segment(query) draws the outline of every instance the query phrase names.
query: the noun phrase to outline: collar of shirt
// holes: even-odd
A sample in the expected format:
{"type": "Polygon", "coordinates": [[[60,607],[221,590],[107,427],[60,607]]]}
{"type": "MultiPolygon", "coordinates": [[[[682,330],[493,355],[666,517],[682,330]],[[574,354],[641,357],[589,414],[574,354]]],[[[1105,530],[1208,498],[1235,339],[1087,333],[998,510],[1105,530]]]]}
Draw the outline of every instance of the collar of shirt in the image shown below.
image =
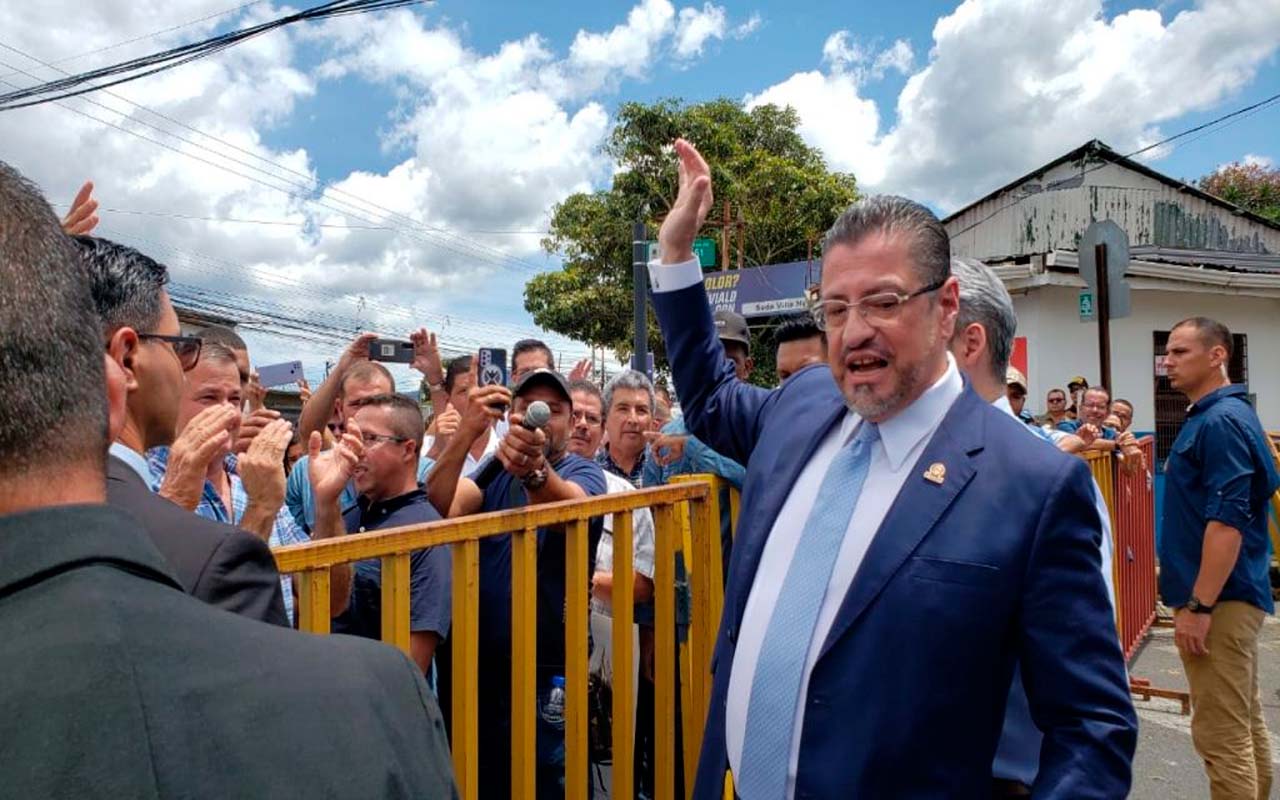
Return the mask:
{"type": "Polygon", "coordinates": [[[379,501],[372,501],[363,496],[358,498],[357,503],[362,516],[370,516],[383,517],[391,515],[403,508],[426,499],[426,494],[422,489],[418,488],[398,496],[379,501]]]}
{"type": "MultiPolygon", "coordinates": [[[[953,357],[947,353],[948,366],[943,376],[909,406],[888,420],[879,424],[880,437],[889,465],[895,472],[902,468],[904,462],[914,448],[934,430],[963,390],[963,383],[953,357]]],[[[860,415],[852,413],[846,415],[842,429],[842,439],[847,442],[861,419],[860,415]]]]}
{"type": "Polygon", "coordinates": [[[1248,394],[1245,385],[1229,384],[1206,395],[1196,402],[1189,405],[1187,409],[1188,415],[1202,413],[1223,398],[1235,396],[1244,398],[1248,394]]]}
{"type": "Polygon", "coordinates": [[[113,442],[109,448],[109,455],[114,456],[122,461],[134,471],[150,489],[153,483],[153,477],[147,460],[144,456],[119,442],[113,442]]]}
{"type": "Polygon", "coordinates": [[[647,447],[640,452],[633,469],[629,472],[620,467],[612,458],[607,446],[603,446],[598,452],[595,459],[602,469],[627,480],[634,486],[638,487],[642,482],[644,469],[647,457],[647,447]]]}

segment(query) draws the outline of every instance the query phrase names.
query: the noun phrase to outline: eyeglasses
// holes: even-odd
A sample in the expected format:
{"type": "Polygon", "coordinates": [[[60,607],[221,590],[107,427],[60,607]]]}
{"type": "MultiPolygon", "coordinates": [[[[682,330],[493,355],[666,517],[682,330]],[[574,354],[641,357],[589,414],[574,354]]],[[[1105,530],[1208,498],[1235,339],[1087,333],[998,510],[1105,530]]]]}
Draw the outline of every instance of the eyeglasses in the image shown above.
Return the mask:
{"type": "Polygon", "coordinates": [[[588,425],[597,426],[602,425],[602,418],[598,415],[579,410],[574,410],[571,414],[571,418],[574,424],[584,420],[588,425]]]}
{"type": "Polygon", "coordinates": [[[890,323],[897,319],[906,303],[915,297],[936,291],[946,283],[944,279],[909,293],[886,292],[873,294],[851,303],[847,301],[836,299],[819,300],[811,306],[811,312],[815,322],[821,329],[832,330],[841,328],[846,324],[850,309],[856,309],[863,320],[874,325],[890,323]]]}
{"type": "Polygon", "coordinates": [[[184,371],[188,371],[195,367],[199,360],[203,342],[202,338],[189,336],[172,336],[148,333],[140,333],[137,337],[141,340],[151,340],[169,343],[177,356],[184,371]]]}
{"type": "Polygon", "coordinates": [[[361,437],[364,444],[367,448],[371,448],[382,442],[392,442],[401,443],[409,440],[407,437],[369,433],[370,432],[362,432],[361,437]]]}
{"type": "Polygon", "coordinates": [[[1055,397],[1057,396],[1048,398],[1048,403],[1053,404],[1058,404],[1065,403],[1065,398],[1061,397],[1055,397]]]}

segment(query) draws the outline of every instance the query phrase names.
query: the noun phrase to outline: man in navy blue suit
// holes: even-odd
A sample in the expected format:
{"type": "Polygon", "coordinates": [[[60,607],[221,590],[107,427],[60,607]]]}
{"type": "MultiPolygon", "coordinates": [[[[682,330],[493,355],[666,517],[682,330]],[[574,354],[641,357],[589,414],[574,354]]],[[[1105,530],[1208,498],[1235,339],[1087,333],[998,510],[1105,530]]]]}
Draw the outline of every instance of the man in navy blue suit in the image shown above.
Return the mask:
{"type": "Polygon", "coordinates": [[[1020,666],[1033,720],[1044,736],[1033,794],[1049,798],[1123,798],[1129,789],[1137,726],[1100,565],[1100,530],[1085,464],[1048,448],[1029,447],[1021,424],[983,401],[966,385],[948,352],[959,304],[946,232],[930,211],[902,198],[874,197],[848,208],[826,235],[817,319],[828,335],[829,365],[804,368],[771,392],[738,381],[719,343],[691,244],[712,203],[710,168],[690,143],[680,140],[680,193],[660,232],[660,262],[649,267],[655,303],[689,430],[748,468],[713,665],[714,683],[694,794],[707,799],[721,797],[727,770],[744,800],[820,797],[910,798],[991,796],[991,767],[1015,663],[1020,666]]]}

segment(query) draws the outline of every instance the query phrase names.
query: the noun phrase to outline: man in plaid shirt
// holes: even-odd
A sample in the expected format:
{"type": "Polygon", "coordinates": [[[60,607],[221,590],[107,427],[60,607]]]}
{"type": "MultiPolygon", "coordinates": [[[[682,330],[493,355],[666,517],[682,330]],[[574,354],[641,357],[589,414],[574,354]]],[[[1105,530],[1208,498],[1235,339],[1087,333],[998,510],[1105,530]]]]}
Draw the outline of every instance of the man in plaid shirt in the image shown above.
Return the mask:
{"type": "MultiPolygon", "coordinates": [[[[178,420],[178,436],[172,446],[152,448],[148,453],[153,489],[182,507],[206,518],[238,526],[263,538],[271,547],[310,541],[284,507],[285,478],[282,458],[292,434],[292,424],[280,419],[267,425],[241,457],[231,453],[240,421],[241,389],[234,353],[218,344],[205,345],[199,362],[188,374],[178,420]]],[[[291,577],[280,576],[289,623],[294,624],[294,603],[291,577]]]]}

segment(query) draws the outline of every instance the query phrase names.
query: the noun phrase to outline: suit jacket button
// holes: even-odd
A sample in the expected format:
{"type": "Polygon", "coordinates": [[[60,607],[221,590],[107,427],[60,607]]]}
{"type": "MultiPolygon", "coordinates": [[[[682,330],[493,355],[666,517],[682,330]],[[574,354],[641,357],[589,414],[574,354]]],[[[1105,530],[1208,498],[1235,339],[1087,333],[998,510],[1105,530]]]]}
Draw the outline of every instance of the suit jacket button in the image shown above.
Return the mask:
{"type": "Polygon", "coordinates": [[[810,694],[809,703],[811,707],[822,707],[827,705],[827,701],[825,695],[817,694],[810,694]]]}

